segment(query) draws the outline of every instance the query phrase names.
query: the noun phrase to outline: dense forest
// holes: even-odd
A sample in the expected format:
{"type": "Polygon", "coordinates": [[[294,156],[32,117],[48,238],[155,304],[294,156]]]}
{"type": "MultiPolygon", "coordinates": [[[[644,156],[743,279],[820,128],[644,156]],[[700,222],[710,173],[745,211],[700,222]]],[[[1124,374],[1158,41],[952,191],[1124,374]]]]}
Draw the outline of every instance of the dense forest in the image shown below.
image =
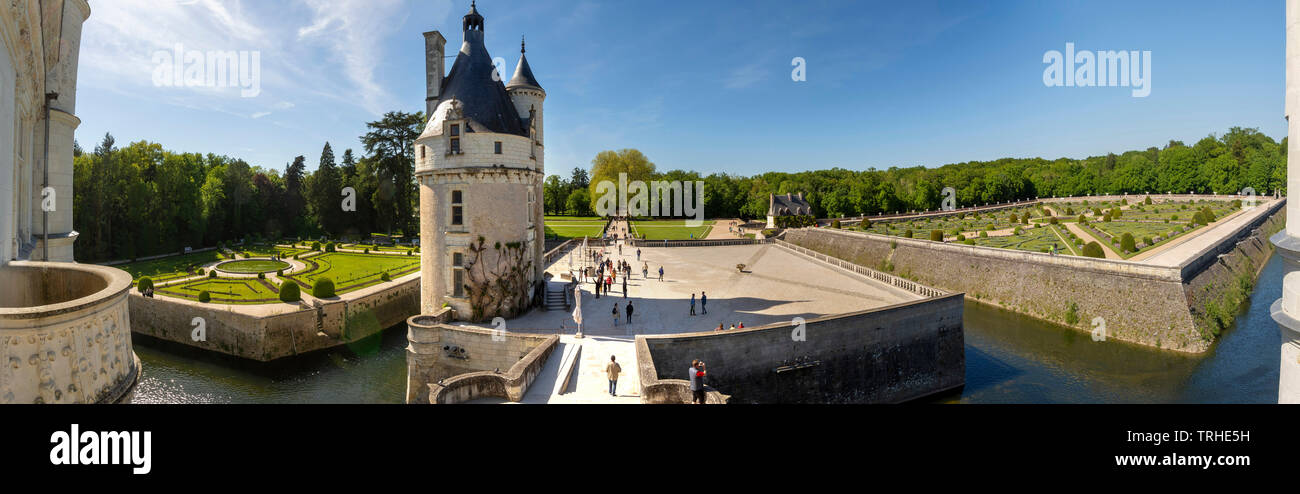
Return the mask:
{"type": "Polygon", "coordinates": [[[1235,193],[1251,186],[1261,196],[1286,187],[1286,138],[1281,144],[1254,129],[1233,128],[1221,136],[1210,135],[1190,146],[1175,140],[1163,146],[1081,159],[1012,158],[951,164],[935,168],[917,167],[859,171],[838,168],[794,173],[770,172],[752,176],[717,174],[707,175],[680,170],[661,172],[638,150],[606,151],[594,158],[590,177],[580,168],[569,181],[553,176],[546,182],[545,203],[548,214],[586,215],[594,209],[597,182],[617,179],[619,171],[629,173],[629,180],[699,180],[705,183],[705,214],[714,218],[761,218],[766,215],[769,195],[804,192],[818,217],[836,217],[897,211],[938,209],[944,187],[954,187],[958,206],[1045,197],[1095,194],[1160,192],[1235,193]]]}
{"type": "MultiPolygon", "coordinates": [[[[304,157],[296,157],[281,170],[264,168],[227,156],[169,152],[159,144],[141,141],[119,148],[109,134],[90,152],[75,151],[75,228],[80,234],[76,250],[78,260],[88,262],[142,257],[248,238],[367,236],[371,233],[415,234],[417,222],[413,143],[421,130],[424,115],[394,112],[367,124],[369,131],[359,139],[365,154],[358,158],[351,149],[344,150],[338,162],[331,144],[325,143],[317,170],[308,174],[304,157]],[[356,190],[356,211],[341,215],[342,191],[346,186],[356,190]]],[[[804,193],[819,218],[939,208],[944,187],[954,187],[958,206],[1044,197],[1115,193],[1174,192],[1235,193],[1249,186],[1262,195],[1286,188],[1286,139],[1279,143],[1253,129],[1233,128],[1221,136],[1210,135],[1190,146],[1176,140],[1159,147],[1080,159],[1013,158],[952,164],[934,168],[917,167],[856,171],[838,168],[795,173],[771,172],[750,176],[700,173],[680,170],[659,172],[646,155],[634,149],[600,152],[588,169],[575,167],[568,177],[549,175],[543,185],[546,214],[592,215],[598,198],[595,190],[601,180],[617,180],[619,172],[628,172],[630,180],[704,181],[705,215],[714,218],[761,218],[766,215],[769,194],[804,193]]]]}
{"type": "Polygon", "coordinates": [[[422,128],[423,115],[394,112],[367,124],[369,131],[359,138],[366,155],[358,158],[351,149],[344,150],[339,162],[330,144],[325,142],[317,170],[307,174],[305,158],[299,155],[280,170],[263,168],[224,155],[168,152],[160,144],[141,141],[119,148],[109,134],[90,153],[74,148],[74,228],[80,233],[75,250],[77,261],[88,262],[136,258],[250,238],[367,236],[372,233],[410,233],[416,232],[416,192],[414,180],[414,141],[422,128]],[[355,212],[342,212],[344,187],[355,189],[355,212]]]}

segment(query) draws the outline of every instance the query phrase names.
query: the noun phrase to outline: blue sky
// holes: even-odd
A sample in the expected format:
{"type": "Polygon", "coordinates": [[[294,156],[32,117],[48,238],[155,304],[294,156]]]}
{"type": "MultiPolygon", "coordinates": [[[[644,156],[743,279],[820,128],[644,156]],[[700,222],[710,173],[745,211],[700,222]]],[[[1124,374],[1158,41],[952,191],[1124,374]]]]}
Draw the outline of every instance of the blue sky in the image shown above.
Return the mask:
{"type": "MultiPolygon", "coordinates": [[[[482,0],[488,49],[514,70],[521,35],[527,35],[529,63],[548,94],[546,106],[547,172],[565,174],[607,149],[639,148],[662,170],[677,169],[744,174],[831,168],[868,169],[1018,157],[1081,157],[1160,145],[1173,138],[1191,142],[1234,126],[1256,127],[1277,140],[1284,136],[1284,7],[1281,1],[1214,2],[1032,1],[737,1],[733,2],[482,0]],[[1042,83],[1046,50],[1064,51],[1068,41],[1079,50],[1150,50],[1152,67],[1151,96],[1135,99],[1125,87],[1047,87],[1042,83]],[[794,57],[807,60],[807,81],[791,81],[794,57]]],[[[423,0],[115,0],[94,2],[82,39],[77,113],[83,122],[76,137],[90,150],[107,131],[121,144],[146,138],[177,151],[225,154],[278,170],[300,153],[314,169],[323,142],[361,152],[358,137],[387,110],[422,111],[424,94],[423,31],[442,30],[452,55],[461,43],[460,22],[469,1],[423,0]],[[249,50],[261,53],[261,94],[245,99],[237,88],[155,87],[153,54],[181,43],[188,50],[249,50]]]]}

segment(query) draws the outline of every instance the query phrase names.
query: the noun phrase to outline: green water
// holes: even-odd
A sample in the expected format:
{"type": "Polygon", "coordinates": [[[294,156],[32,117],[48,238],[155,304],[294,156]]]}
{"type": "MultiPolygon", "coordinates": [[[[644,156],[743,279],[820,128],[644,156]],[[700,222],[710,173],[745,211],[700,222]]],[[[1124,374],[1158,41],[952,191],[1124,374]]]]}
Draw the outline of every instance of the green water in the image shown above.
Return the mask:
{"type": "MultiPolygon", "coordinates": [[[[1280,337],[1267,309],[1281,293],[1282,261],[1275,255],[1265,266],[1250,301],[1242,307],[1235,324],[1206,355],[1190,356],[1117,342],[1094,343],[1088,333],[1066,329],[968,301],[965,318],[967,385],[962,392],[936,400],[942,402],[983,403],[1276,403],[1280,337]]],[[[262,364],[216,355],[165,342],[137,337],[135,347],[145,369],[133,399],[138,403],[401,403],[405,393],[405,331],[402,325],[360,344],[272,363],[262,364]]]]}

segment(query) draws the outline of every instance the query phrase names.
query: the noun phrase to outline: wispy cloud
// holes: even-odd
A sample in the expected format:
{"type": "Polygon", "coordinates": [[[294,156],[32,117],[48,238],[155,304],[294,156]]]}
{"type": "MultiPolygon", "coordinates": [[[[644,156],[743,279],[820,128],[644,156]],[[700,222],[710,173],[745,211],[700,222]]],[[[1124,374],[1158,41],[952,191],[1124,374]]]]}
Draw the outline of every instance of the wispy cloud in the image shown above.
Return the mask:
{"type": "Polygon", "coordinates": [[[400,0],[303,0],[313,13],[310,23],[297,29],[297,38],[301,41],[321,44],[334,53],[342,63],[343,73],[354,85],[363,107],[372,113],[380,114],[389,109],[394,101],[391,95],[376,78],[376,70],[381,60],[386,59],[382,49],[383,33],[391,32],[387,27],[401,22],[405,16],[404,2],[400,0]]]}
{"type": "Polygon", "coordinates": [[[240,106],[243,115],[256,118],[272,111],[289,111],[299,105],[293,101],[305,98],[326,98],[355,106],[375,116],[391,109],[396,101],[377,75],[377,66],[392,55],[384,52],[384,38],[394,31],[390,27],[404,22],[406,2],[402,0],[295,0],[288,4],[267,4],[237,0],[117,0],[97,6],[91,21],[86,24],[81,50],[82,82],[88,86],[120,91],[143,90],[183,100],[186,106],[214,110],[240,106]],[[262,96],[255,98],[241,98],[238,88],[157,88],[153,86],[154,52],[175,50],[178,44],[186,50],[209,51],[260,51],[262,96]]]}
{"type": "Polygon", "coordinates": [[[741,89],[751,87],[767,77],[770,73],[769,67],[763,62],[754,62],[736,68],[732,70],[723,82],[724,87],[728,89],[741,89]]]}

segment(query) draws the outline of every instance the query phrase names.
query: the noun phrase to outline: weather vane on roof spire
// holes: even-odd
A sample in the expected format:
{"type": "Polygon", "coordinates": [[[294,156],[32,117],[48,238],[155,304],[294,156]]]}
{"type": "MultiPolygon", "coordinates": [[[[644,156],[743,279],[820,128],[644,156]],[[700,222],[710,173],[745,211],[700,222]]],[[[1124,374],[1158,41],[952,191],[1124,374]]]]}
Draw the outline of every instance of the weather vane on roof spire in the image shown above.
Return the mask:
{"type": "Polygon", "coordinates": [[[525,36],[521,36],[521,53],[525,53],[526,51],[526,41],[525,36]]]}

